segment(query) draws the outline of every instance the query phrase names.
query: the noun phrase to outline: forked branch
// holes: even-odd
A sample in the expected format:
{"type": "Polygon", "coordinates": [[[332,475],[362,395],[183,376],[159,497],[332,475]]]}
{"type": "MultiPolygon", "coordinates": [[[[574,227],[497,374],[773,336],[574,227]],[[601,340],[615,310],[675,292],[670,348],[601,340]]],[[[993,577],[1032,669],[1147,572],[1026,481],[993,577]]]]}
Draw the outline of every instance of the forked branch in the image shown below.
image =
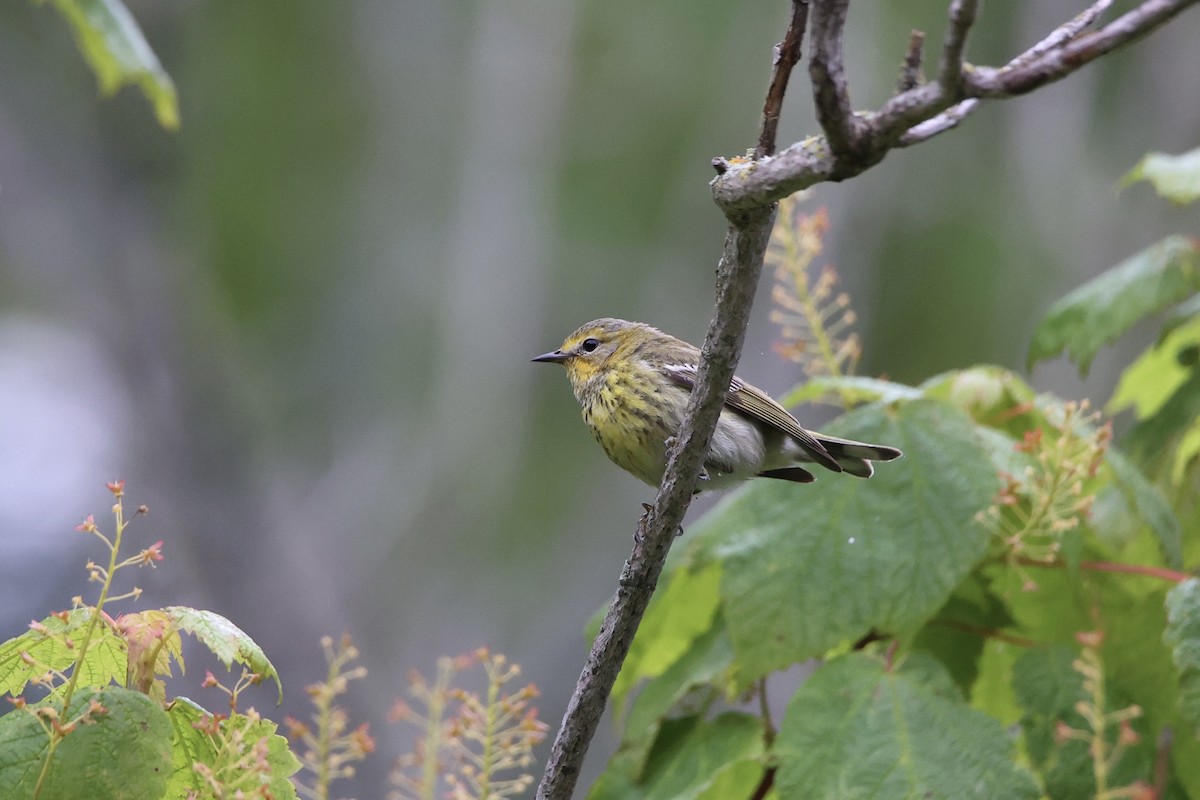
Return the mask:
{"type": "Polygon", "coordinates": [[[985,100],[1015,97],[1066,77],[1095,60],[1152,32],[1200,0],[1146,0],[1115,19],[1088,33],[1113,2],[1099,0],[1000,67],[970,66],[964,59],[968,32],[975,19],[975,0],[953,0],[940,56],[937,80],[898,93],[873,112],[853,112],[848,104],[849,90],[844,79],[841,38],[847,0],[813,0],[812,75],[818,117],[825,135],[810,138],[783,149],[774,158],[746,164],[733,164],[711,184],[714,198],[727,215],[769,204],[819,182],[850,179],[881,160],[892,149],[917,144],[955,127],[985,100]]]}

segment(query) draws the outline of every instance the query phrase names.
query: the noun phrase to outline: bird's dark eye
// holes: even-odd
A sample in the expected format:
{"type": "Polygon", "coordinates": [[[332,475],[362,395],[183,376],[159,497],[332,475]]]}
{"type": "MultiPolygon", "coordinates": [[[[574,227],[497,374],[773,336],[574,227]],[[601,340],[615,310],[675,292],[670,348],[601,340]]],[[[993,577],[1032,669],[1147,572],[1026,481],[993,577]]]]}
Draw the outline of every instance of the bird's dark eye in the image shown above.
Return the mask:
{"type": "Polygon", "coordinates": [[[594,351],[600,346],[600,341],[595,338],[588,338],[583,341],[580,347],[581,351],[589,353],[594,351]]]}

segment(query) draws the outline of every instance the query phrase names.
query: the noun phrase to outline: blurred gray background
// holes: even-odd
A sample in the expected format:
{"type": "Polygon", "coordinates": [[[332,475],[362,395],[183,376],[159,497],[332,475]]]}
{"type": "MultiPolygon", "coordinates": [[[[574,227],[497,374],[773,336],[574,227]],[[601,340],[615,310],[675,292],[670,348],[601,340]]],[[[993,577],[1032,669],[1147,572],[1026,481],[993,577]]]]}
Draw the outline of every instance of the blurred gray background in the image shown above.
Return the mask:
{"type": "MultiPolygon", "coordinates": [[[[126,573],[148,592],[135,607],[189,603],[228,615],[266,649],[285,681],[284,713],[307,714],[302,687],[323,673],[318,637],[350,631],[371,671],[347,702],[381,739],[379,752],[344,794],[383,797],[385,770],[409,736],[383,719],[409,668],[431,673],[437,657],[487,645],[508,654],[543,691],[542,717],[556,726],[585,654],[584,623],[610,595],[649,489],[608,464],[585,430],[561,369],[528,363],[582,322],[602,314],[642,320],[698,342],[711,314],[713,274],[725,225],[708,195],[712,156],[740,154],[754,143],[773,45],[783,34],[789,4],[626,0],[132,2],[131,8],[179,89],[183,129],[166,134],[134,90],[102,101],[65,24],[50,6],[17,1],[0,6],[0,456],[0,639],[85,592],[83,564],[99,547],[72,527],[89,512],[111,529],[105,480],[126,478],[130,503],[152,509],[130,532],[131,552],[163,537],[167,559],[154,572],[126,573]]],[[[1116,182],[1148,150],[1182,152],[1200,143],[1200,16],[1195,12],[1052,88],[982,108],[959,130],[891,157],[859,179],[815,188],[808,207],[828,206],[833,221],[826,248],[858,310],[865,353],[859,372],[913,383],[950,368],[991,361],[1022,371],[1031,330],[1060,294],[1172,231],[1196,233],[1196,209],[1172,209],[1143,185],[1117,193],[1116,182]]],[[[946,3],[933,0],[852,7],[847,46],[854,105],[875,108],[890,94],[912,27],[940,42],[946,3]]],[[[967,48],[969,61],[995,64],[1031,44],[1084,3],[989,2],[967,48]]],[[[1105,400],[1119,368],[1154,331],[1149,327],[1099,357],[1086,383],[1064,362],[1034,371],[1038,388],[1105,400]]],[[[773,355],[765,279],[739,374],[777,393],[802,379],[797,367],[773,355]]],[[[798,70],[785,111],[781,143],[816,132],[805,70],[798,70]]],[[[197,687],[202,670],[176,688],[218,707],[197,687]]],[[[812,426],[828,419],[826,408],[802,408],[799,418],[812,426]]],[[[612,746],[610,735],[588,762],[593,775],[612,746]]],[[[253,698],[273,713],[272,694],[253,698]]]]}

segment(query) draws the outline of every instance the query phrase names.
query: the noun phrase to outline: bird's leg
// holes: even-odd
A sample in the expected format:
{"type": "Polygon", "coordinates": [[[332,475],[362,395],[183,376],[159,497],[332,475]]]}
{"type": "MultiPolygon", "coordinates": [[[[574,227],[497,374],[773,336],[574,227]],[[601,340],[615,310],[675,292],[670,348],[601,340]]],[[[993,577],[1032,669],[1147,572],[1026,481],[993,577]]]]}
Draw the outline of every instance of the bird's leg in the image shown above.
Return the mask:
{"type": "MultiPolygon", "coordinates": [[[[667,437],[662,445],[666,452],[671,452],[672,447],[676,446],[677,441],[679,441],[679,437],[667,437]]],[[[697,480],[702,483],[708,480],[708,467],[700,467],[700,476],[697,480]]],[[[696,488],[692,494],[700,493],[700,488],[696,488]]]]}
{"type": "Polygon", "coordinates": [[[654,509],[654,505],[647,503],[642,503],[644,512],[640,519],[633,535],[634,543],[640,545],[644,539],[644,530],[654,509]]]}
{"type": "MultiPolygon", "coordinates": [[[[641,503],[644,511],[634,532],[633,537],[635,544],[641,544],[644,540],[644,529],[654,508],[653,504],[645,503],[641,503]]],[[[682,525],[678,525],[676,537],[682,536],[684,532],[682,525]]]]}

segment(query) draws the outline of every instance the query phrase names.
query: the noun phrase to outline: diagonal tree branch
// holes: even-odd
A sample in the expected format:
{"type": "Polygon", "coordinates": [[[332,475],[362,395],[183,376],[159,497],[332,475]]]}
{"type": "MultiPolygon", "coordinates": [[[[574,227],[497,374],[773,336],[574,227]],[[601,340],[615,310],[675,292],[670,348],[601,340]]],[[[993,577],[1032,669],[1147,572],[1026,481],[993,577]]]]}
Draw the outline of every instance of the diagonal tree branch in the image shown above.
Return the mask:
{"type": "Polygon", "coordinates": [[[639,524],[632,553],[621,574],[619,584],[567,708],[536,795],[539,800],[566,800],[572,796],[586,751],[597,728],[618,673],[652,595],[670,547],[682,523],[740,354],[773,220],[773,205],[731,220],[718,270],[716,309],[703,345],[696,384],[655,502],[639,524]]]}
{"type": "MultiPolygon", "coordinates": [[[[623,569],[619,583],[566,710],[536,794],[537,800],[569,800],[574,791],[582,763],[606,706],[608,698],[657,583],[668,552],[685,516],[742,349],[744,338],[774,218],[774,203],[731,214],[718,270],[715,310],[702,347],[695,389],[692,393],[654,504],[639,523],[632,552],[623,569]]],[[[807,21],[807,0],[794,0],[790,24],[776,56],[760,132],[759,149],[773,152],[779,112],[792,68],[798,60],[807,21]]]]}
{"type": "Polygon", "coordinates": [[[801,44],[807,26],[808,10],[808,0],[792,0],[792,18],[784,38],[775,48],[774,68],[763,109],[763,115],[755,158],[760,159],[774,154],[776,149],[777,132],[782,104],[792,69],[799,59],[801,44]]]}

